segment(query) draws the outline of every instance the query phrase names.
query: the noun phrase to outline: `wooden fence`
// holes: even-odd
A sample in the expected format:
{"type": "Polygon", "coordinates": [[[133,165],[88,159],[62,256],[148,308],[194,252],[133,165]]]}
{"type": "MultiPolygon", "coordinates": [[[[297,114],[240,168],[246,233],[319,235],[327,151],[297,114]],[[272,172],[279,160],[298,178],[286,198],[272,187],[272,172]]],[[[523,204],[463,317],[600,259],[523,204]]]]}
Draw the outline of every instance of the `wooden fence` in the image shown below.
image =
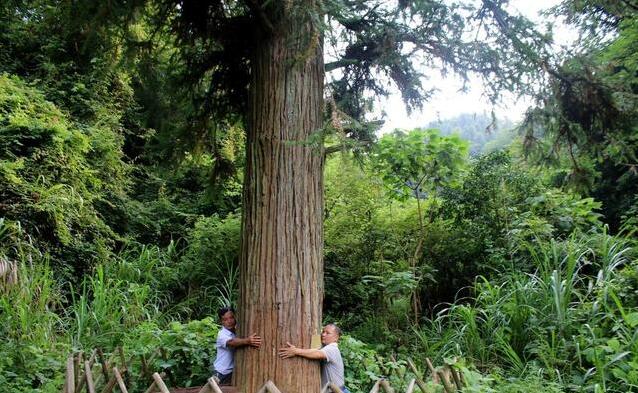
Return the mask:
{"type": "MultiPolygon", "coordinates": [[[[122,393],[129,393],[126,385],[130,385],[131,377],[128,366],[134,360],[134,356],[127,359],[122,348],[118,348],[107,358],[99,348],[92,351],[87,358],[83,352],[79,352],[67,359],[65,384],[62,393],[81,393],[84,389],[85,393],[113,393],[116,388],[122,393]]],[[[149,369],[148,365],[156,356],[160,356],[166,360],[166,352],[159,348],[148,358],[140,354],[141,372],[136,378],[141,381],[148,378],[150,384],[144,393],[237,393],[235,387],[219,386],[213,378],[209,378],[204,386],[192,388],[175,388],[169,389],[164,381],[167,377],[174,382],[170,371],[160,374],[149,369]]],[[[426,362],[431,378],[435,385],[441,384],[446,393],[454,393],[461,392],[466,385],[460,372],[449,364],[435,368],[427,357],[426,362]]],[[[414,393],[417,388],[423,393],[434,393],[433,389],[429,388],[412,361],[408,359],[407,364],[416,377],[409,381],[405,393],[414,393]]],[[[387,379],[379,379],[373,386],[369,393],[398,393],[390,384],[387,379]]],[[[267,381],[256,393],[282,393],[272,381],[267,381]]],[[[322,389],[321,393],[343,393],[340,388],[330,383],[322,389]]]]}

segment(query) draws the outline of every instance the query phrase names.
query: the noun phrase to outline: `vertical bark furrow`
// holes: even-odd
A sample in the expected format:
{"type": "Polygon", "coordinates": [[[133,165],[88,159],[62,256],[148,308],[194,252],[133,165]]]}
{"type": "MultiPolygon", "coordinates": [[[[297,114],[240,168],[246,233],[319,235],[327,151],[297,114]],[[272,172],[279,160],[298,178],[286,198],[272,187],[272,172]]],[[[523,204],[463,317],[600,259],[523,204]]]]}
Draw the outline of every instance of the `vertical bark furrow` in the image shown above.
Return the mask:
{"type": "Polygon", "coordinates": [[[259,45],[252,64],[251,100],[247,136],[247,154],[244,190],[242,249],[240,260],[240,334],[259,333],[263,338],[262,350],[241,350],[237,352],[235,382],[243,393],[255,393],[267,379],[272,379],[283,392],[317,392],[319,388],[319,368],[317,363],[299,358],[284,360],[277,358],[277,349],[289,342],[306,347],[310,345],[312,335],[319,333],[323,292],[322,244],[323,193],[323,149],[308,145],[310,136],[321,128],[323,81],[323,62],[321,45],[316,45],[308,55],[314,31],[309,18],[298,17],[300,9],[294,18],[287,14],[295,7],[316,8],[315,1],[297,1],[293,7],[270,16],[279,28],[259,45]]]}

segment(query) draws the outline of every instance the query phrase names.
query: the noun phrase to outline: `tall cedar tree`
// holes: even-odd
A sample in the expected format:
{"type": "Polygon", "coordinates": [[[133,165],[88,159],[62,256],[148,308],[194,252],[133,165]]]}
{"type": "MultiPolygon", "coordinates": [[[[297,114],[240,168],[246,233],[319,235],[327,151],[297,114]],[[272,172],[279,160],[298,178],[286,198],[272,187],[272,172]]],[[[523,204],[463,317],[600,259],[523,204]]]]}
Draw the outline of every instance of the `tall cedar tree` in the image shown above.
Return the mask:
{"type": "MultiPolygon", "coordinates": [[[[324,146],[324,136],[335,129],[353,139],[370,140],[374,128],[363,121],[368,108],[366,96],[387,94],[392,84],[400,90],[408,110],[420,107],[433,90],[424,88],[427,77],[421,70],[458,73],[465,81],[471,73],[483,76],[487,94],[495,100],[502,89],[523,91],[542,62],[549,38],[537,33],[529,21],[505,12],[506,0],[450,1],[272,0],[154,0],[122,0],[106,2],[81,1],[76,3],[84,15],[100,16],[87,24],[87,31],[100,32],[103,25],[130,26],[142,18],[158,32],[173,36],[184,66],[183,85],[186,89],[195,86],[207,92],[206,114],[216,122],[229,116],[242,116],[248,133],[243,206],[243,230],[240,263],[239,335],[258,333],[264,338],[261,350],[238,350],[234,381],[242,393],[254,393],[268,380],[273,380],[282,392],[318,392],[319,364],[298,358],[279,360],[276,349],[289,342],[308,348],[322,321],[323,277],[322,247],[323,189],[322,178],[324,155],[333,148],[324,146]],[[325,86],[325,72],[331,73],[325,86]],[[324,97],[329,97],[329,105],[324,105],[324,97]],[[324,52],[330,58],[324,65],[324,52]]],[[[135,41],[133,47],[145,47],[145,43],[135,41]]]]}

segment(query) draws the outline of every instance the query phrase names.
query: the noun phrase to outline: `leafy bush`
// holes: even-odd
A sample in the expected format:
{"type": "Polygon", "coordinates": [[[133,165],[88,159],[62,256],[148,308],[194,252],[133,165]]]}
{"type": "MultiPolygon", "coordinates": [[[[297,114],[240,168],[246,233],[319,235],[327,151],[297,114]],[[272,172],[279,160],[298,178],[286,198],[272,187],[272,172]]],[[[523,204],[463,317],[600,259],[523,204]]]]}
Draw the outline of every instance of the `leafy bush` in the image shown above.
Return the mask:
{"type": "Polygon", "coordinates": [[[71,279],[99,261],[104,261],[118,237],[105,222],[96,205],[108,201],[111,194],[121,193],[126,185],[124,177],[126,166],[120,159],[119,140],[108,128],[77,124],[50,102],[46,101],[42,93],[15,77],[0,74],[0,132],[3,136],[0,140],[0,199],[4,200],[0,207],[0,215],[8,220],[17,221],[31,237],[39,249],[52,255],[53,267],[71,279]],[[97,158],[112,157],[105,161],[97,158]]]}
{"type": "MultiPolygon", "coordinates": [[[[158,322],[145,322],[130,330],[124,340],[124,347],[125,353],[136,356],[132,372],[136,375],[140,375],[142,364],[139,360],[143,355],[148,361],[147,366],[151,372],[166,371],[168,382],[173,386],[202,386],[211,375],[210,366],[215,357],[215,344],[219,326],[210,318],[183,323],[173,321],[162,328],[158,322]],[[151,356],[159,350],[155,357],[151,356]]],[[[138,381],[142,385],[148,381],[138,381]]]]}

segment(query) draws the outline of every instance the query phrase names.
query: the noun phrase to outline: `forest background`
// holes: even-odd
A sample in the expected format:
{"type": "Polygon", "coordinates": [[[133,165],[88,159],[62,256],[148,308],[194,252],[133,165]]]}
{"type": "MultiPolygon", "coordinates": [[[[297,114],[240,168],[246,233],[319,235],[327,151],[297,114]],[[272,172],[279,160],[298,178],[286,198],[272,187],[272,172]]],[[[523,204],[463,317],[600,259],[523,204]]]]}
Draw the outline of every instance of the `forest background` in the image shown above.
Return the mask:
{"type": "MultiPolygon", "coordinates": [[[[567,1],[551,12],[582,31],[576,47],[562,53],[545,78],[534,81],[536,106],[528,110],[525,120],[515,125],[469,113],[445,122],[356,141],[343,137],[356,132],[338,125],[321,137],[332,146],[325,169],[325,322],[338,322],[347,334],[342,343],[348,388],[354,392],[367,392],[375,380],[384,376],[400,387],[408,382],[407,356],[425,371],[424,357],[459,368],[477,392],[623,392],[638,391],[638,266],[635,247],[638,224],[638,50],[638,7],[631,1],[567,1]]],[[[215,81],[192,81],[193,68],[169,25],[156,25],[139,15],[127,24],[90,24],[98,18],[119,17],[126,7],[51,1],[8,1],[0,5],[0,248],[0,386],[6,392],[61,391],[65,358],[74,350],[123,346],[128,353],[144,354],[162,345],[170,355],[150,366],[172,372],[176,386],[201,385],[208,375],[218,324],[213,316],[219,306],[236,303],[245,135],[240,115],[213,116],[209,105],[215,81]]],[[[379,124],[364,117],[348,122],[356,130],[374,131],[379,124]]]]}

